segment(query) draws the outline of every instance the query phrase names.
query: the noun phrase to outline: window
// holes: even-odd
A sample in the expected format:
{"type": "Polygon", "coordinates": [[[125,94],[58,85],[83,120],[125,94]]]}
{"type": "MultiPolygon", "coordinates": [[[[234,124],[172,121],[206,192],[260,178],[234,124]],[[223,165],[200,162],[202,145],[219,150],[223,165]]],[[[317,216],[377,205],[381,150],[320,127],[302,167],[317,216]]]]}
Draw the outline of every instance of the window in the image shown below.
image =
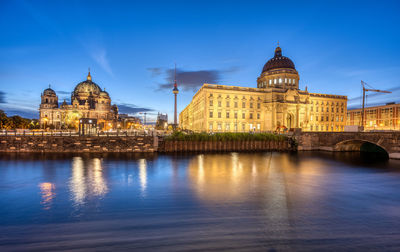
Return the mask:
{"type": "Polygon", "coordinates": [[[324,112],[324,108],[322,106],[321,108],[321,112],[324,112]]]}
{"type": "Polygon", "coordinates": [[[324,117],[322,115],[321,117],[321,121],[324,121],[324,117]]]}
{"type": "Polygon", "coordinates": [[[310,119],[312,122],[313,118],[313,115],[311,115],[310,119]]]}
{"type": "Polygon", "coordinates": [[[344,113],[344,108],[341,108],[341,113],[344,113]]]}
{"type": "Polygon", "coordinates": [[[238,106],[238,102],[234,102],[234,107],[237,108],[238,106]]]}
{"type": "Polygon", "coordinates": [[[242,113],[242,119],[245,119],[245,113],[242,113]]]}
{"type": "Polygon", "coordinates": [[[336,108],[336,112],[338,113],[339,112],[339,108],[336,108]]]}
{"type": "Polygon", "coordinates": [[[311,125],[310,128],[311,131],[313,131],[313,125],[311,125]]]}
{"type": "Polygon", "coordinates": [[[281,85],[282,81],[282,78],[279,78],[279,82],[281,85]]]}
{"type": "Polygon", "coordinates": [[[340,117],[336,116],[336,122],[338,122],[339,118],[340,117]]]}
{"type": "Polygon", "coordinates": [[[260,119],[260,115],[261,114],[257,113],[257,119],[260,119]]]}
{"type": "Polygon", "coordinates": [[[343,116],[341,116],[341,122],[343,122],[343,116]]]}
{"type": "Polygon", "coordinates": [[[320,111],[319,110],[319,107],[316,107],[316,112],[320,111]]]}
{"type": "Polygon", "coordinates": [[[230,107],[230,102],[228,100],[226,103],[226,107],[230,107]]]}
{"type": "Polygon", "coordinates": [[[229,118],[229,112],[226,112],[226,118],[229,118]]]}
{"type": "Polygon", "coordinates": [[[277,84],[277,79],[274,79],[274,84],[277,84]]]}
{"type": "Polygon", "coordinates": [[[213,111],[210,111],[209,113],[209,117],[212,118],[213,118],[213,111]]]}
{"type": "Polygon", "coordinates": [[[213,123],[210,123],[209,126],[209,130],[212,131],[213,129],[213,123]]]}
{"type": "Polygon", "coordinates": [[[293,84],[296,84],[296,80],[294,79],[292,80],[293,84]]]}
{"type": "Polygon", "coordinates": [[[242,102],[242,108],[245,108],[245,102],[242,102]]]}
{"type": "Polygon", "coordinates": [[[316,129],[316,131],[319,131],[319,126],[317,124],[316,129]]]}
{"type": "Polygon", "coordinates": [[[254,114],[250,113],[250,119],[253,119],[253,115],[254,114]]]}
{"type": "Polygon", "coordinates": [[[329,117],[327,115],[326,117],[326,121],[329,121],[329,117]]]}
{"type": "Polygon", "coordinates": [[[236,111],[234,114],[234,118],[237,119],[238,117],[238,115],[236,111]]]}
{"type": "Polygon", "coordinates": [[[291,79],[289,79],[289,84],[291,84],[291,79]]]}
{"type": "Polygon", "coordinates": [[[235,123],[234,126],[234,130],[237,131],[238,130],[237,125],[237,123],[235,123]]]}
{"type": "Polygon", "coordinates": [[[250,103],[250,108],[253,108],[253,103],[250,103]]]}
{"type": "Polygon", "coordinates": [[[260,130],[260,124],[257,124],[257,130],[260,130]]]}
{"type": "Polygon", "coordinates": [[[249,124],[249,130],[253,130],[253,124],[249,124]]]}
{"type": "Polygon", "coordinates": [[[260,109],[260,103],[257,103],[257,109],[260,109]]]}
{"type": "Polygon", "coordinates": [[[218,118],[221,118],[221,112],[218,112],[218,118]]]}
{"type": "Polygon", "coordinates": [[[331,110],[331,112],[334,112],[334,107],[332,107],[331,110]]]}
{"type": "Polygon", "coordinates": [[[272,83],[272,79],[270,79],[269,82],[270,86],[272,83]]]}
{"type": "Polygon", "coordinates": [[[245,131],[245,124],[242,124],[242,130],[245,131]]]}
{"type": "Polygon", "coordinates": [[[210,106],[213,106],[213,100],[210,100],[209,103],[210,106]]]}
{"type": "Polygon", "coordinates": [[[218,101],[218,107],[221,107],[221,101],[218,101]]]}
{"type": "Polygon", "coordinates": [[[222,126],[221,123],[218,123],[217,128],[219,131],[222,130],[222,126]]]}
{"type": "Polygon", "coordinates": [[[231,124],[227,123],[225,129],[226,127],[226,131],[230,131],[230,125],[231,124]]]}
{"type": "Polygon", "coordinates": [[[285,83],[287,83],[287,78],[285,78],[285,83]]]}
{"type": "Polygon", "coordinates": [[[318,116],[316,116],[316,121],[318,121],[318,116]]]}

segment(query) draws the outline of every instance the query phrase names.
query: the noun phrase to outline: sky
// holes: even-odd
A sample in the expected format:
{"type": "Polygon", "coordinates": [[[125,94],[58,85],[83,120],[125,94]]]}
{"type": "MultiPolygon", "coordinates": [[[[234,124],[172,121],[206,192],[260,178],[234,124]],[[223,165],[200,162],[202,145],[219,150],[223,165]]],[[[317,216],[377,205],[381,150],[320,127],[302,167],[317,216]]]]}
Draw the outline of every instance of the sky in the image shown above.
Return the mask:
{"type": "Polygon", "coordinates": [[[89,67],[93,81],[110,94],[112,102],[118,105],[121,113],[141,116],[138,112],[148,112],[148,121],[154,120],[157,113],[168,113],[169,121],[173,121],[173,69],[176,62],[179,93],[178,98],[178,113],[186,106],[203,83],[256,87],[256,81],[264,65],[273,56],[278,40],[284,56],[291,58],[300,76],[300,90],[308,86],[308,92],[347,95],[349,108],[360,107],[361,79],[376,89],[390,90],[393,94],[380,94],[370,93],[367,99],[368,106],[390,102],[400,102],[400,1],[232,1],[100,1],[78,1],[2,0],[0,6],[0,108],[10,115],[18,114],[30,118],[37,118],[41,92],[49,86],[56,91],[60,103],[65,99],[69,101],[71,92],[78,83],[85,80],[89,67]]]}

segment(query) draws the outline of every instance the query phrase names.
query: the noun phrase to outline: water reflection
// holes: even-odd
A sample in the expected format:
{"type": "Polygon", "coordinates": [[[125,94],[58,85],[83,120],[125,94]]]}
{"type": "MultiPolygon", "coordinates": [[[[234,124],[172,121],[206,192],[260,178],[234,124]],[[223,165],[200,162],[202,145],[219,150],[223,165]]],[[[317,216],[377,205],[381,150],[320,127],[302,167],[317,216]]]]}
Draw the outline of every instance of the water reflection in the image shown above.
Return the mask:
{"type": "Polygon", "coordinates": [[[40,204],[41,204],[44,210],[48,210],[51,208],[52,202],[56,195],[55,190],[55,186],[53,183],[47,182],[43,182],[45,183],[40,183],[39,186],[41,194],[41,200],[40,204]]]}
{"type": "Polygon", "coordinates": [[[74,157],[72,161],[72,174],[70,179],[69,186],[72,201],[74,202],[75,206],[84,205],[88,197],[101,197],[105,195],[108,191],[108,187],[103,173],[102,163],[101,159],[97,158],[86,160],[82,159],[82,157],[74,157]]]}

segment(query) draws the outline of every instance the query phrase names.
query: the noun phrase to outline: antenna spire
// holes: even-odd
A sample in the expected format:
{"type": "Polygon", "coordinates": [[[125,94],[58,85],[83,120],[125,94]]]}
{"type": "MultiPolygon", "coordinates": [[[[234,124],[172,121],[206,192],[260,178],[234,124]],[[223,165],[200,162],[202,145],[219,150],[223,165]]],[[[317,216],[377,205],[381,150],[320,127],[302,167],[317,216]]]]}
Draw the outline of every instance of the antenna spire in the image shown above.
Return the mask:
{"type": "Polygon", "coordinates": [[[88,73],[87,80],[91,81],[90,68],[90,66],[88,69],[88,73]]]}

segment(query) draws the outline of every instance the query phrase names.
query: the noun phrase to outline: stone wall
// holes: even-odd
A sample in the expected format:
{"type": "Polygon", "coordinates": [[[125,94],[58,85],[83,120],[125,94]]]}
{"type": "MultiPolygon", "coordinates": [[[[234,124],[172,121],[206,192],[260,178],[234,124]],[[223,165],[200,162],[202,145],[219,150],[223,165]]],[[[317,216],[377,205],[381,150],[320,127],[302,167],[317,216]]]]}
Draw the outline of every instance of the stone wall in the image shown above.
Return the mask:
{"type": "Polygon", "coordinates": [[[0,152],[78,152],[153,152],[157,151],[157,138],[150,136],[139,136],[119,137],[115,136],[111,137],[92,137],[60,136],[0,136],[0,152]]]}
{"type": "Polygon", "coordinates": [[[160,141],[159,146],[159,152],[186,152],[199,151],[203,152],[222,151],[239,151],[237,152],[246,151],[287,151],[292,149],[288,141],[256,141],[251,141],[160,141]]]}

